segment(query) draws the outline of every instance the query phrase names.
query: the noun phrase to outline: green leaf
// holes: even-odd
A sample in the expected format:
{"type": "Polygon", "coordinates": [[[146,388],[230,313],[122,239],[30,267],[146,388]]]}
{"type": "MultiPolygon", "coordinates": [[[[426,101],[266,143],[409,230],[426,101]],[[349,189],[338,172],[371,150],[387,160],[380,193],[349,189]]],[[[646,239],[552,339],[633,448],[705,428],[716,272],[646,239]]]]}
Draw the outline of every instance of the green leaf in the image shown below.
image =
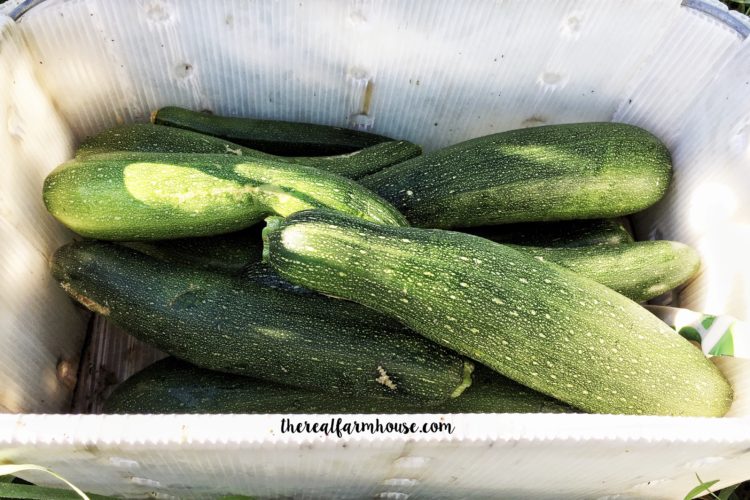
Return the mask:
{"type": "Polygon", "coordinates": [[[727,487],[721,490],[718,494],[717,498],[720,500],[728,500],[735,491],[742,483],[739,483],[732,486],[727,487]]]}
{"type": "Polygon", "coordinates": [[[701,494],[705,492],[711,493],[709,488],[715,484],[719,482],[719,480],[715,480],[704,482],[703,483],[696,473],[696,477],[697,477],[700,484],[691,490],[684,498],[684,500],[693,500],[701,494]]]}
{"type": "Polygon", "coordinates": [[[230,495],[226,495],[219,498],[219,500],[255,500],[255,497],[243,495],[239,495],[231,494],[230,495]]]}
{"type": "Polygon", "coordinates": [[[709,354],[714,355],[719,355],[734,356],[734,333],[730,327],[722,336],[718,342],[710,349],[709,354]]]}
{"type": "Polygon", "coordinates": [[[716,316],[710,315],[706,315],[702,318],[701,323],[702,327],[708,331],[716,319],[716,316]]]}
{"type": "Polygon", "coordinates": [[[680,329],[678,333],[683,337],[688,340],[697,342],[701,343],[702,339],[698,330],[691,326],[685,326],[680,329]]]}
{"type": "Polygon", "coordinates": [[[9,483],[13,481],[14,480],[14,476],[10,475],[2,475],[4,476],[0,476],[0,484],[5,483],[9,483]]]}

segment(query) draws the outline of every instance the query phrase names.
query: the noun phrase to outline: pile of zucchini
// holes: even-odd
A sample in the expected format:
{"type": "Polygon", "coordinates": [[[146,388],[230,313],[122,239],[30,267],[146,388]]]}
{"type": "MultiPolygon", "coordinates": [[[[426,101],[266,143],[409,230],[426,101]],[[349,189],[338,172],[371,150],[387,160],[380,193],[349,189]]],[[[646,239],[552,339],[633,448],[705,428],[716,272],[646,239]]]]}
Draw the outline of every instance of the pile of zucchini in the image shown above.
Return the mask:
{"type": "Polygon", "coordinates": [[[702,353],[639,304],[688,282],[700,269],[698,253],[684,244],[666,241],[634,242],[624,217],[653,205],[667,192],[672,173],[669,151],[654,136],[637,127],[612,123],[589,123],[538,127],[484,136],[423,155],[418,145],[372,134],[326,126],[214,116],[171,107],[155,111],[151,123],[119,126],[84,141],[74,159],[59,166],[45,179],[43,199],[52,216],[83,237],[57,250],[52,259],[52,275],[74,300],[171,355],[121,384],[106,404],[106,411],[120,413],[342,413],[585,412],[658,415],[723,416],[733,401],[731,385],[702,353]]]}

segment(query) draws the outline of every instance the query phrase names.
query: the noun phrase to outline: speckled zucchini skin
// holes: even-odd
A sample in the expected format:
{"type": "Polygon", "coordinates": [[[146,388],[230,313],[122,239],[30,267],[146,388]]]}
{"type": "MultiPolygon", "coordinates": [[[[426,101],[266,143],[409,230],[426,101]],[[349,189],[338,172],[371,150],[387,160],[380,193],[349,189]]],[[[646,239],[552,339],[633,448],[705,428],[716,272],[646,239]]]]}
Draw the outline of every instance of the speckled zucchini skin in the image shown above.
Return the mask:
{"type": "Polygon", "coordinates": [[[284,156],[305,156],[346,154],[393,139],[379,135],[351,129],[316,124],[222,116],[199,112],[177,107],[163,107],[152,115],[152,123],[190,130],[218,137],[248,147],[268,153],[284,156]]]}
{"type": "Polygon", "coordinates": [[[469,228],[464,231],[500,243],[508,243],[529,246],[556,247],[582,247],[596,245],[614,245],[634,242],[633,237],[618,219],[595,219],[593,220],[583,220],[525,223],[510,224],[494,226],[484,226],[473,228],[469,228]]]}
{"type": "Polygon", "coordinates": [[[558,264],[608,287],[635,301],[641,302],[658,296],[688,281],[699,271],[701,262],[699,254],[692,248],[682,243],[669,241],[645,241],[620,245],[604,245],[574,248],[544,248],[512,245],[514,248],[542,261],[558,264]]]}
{"type": "Polygon", "coordinates": [[[348,154],[335,156],[291,157],[276,156],[252,149],[212,136],[183,129],[151,124],[128,124],[109,129],[84,141],[75,155],[79,160],[101,154],[105,154],[119,151],[215,154],[272,160],[305,165],[346,177],[356,179],[420,155],[422,150],[418,145],[405,141],[386,141],[348,154]]]}
{"type": "Polygon", "coordinates": [[[103,315],[139,339],[175,356],[206,368],[256,377],[285,384],[339,394],[383,396],[412,400],[441,401],[457,395],[469,384],[472,364],[461,357],[415,334],[396,322],[356,304],[322,297],[286,293],[244,279],[159,261],[128,248],[113,243],[88,241],[72,243],[60,248],[52,257],[52,273],[68,294],[89,309],[103,315]]]}
{"type": "Polygon", "coordinates": [[[250,226],[270,214],[288,215],[296,211],[317,207],[343,210],[379,223],[403,225],[407,223],[402,215],[386,202],[352,180],[305,166],[267,160],[218,155],[169,153],[112,153],[81,160],[75,159],[61,165],[45,179],[43,194],[45,204],[50,213],[72,230],[84,236],[107,240],[153,240],[214,235],[240,230],[250,226]]]}
{"type": "Polygon", "coordinates": [[[613,123],[584,123],[546,126],[511,131],[477,138],[412,159],[361,179],[361,183],[394,204],[414,226],[440,228],[463,227],[524,222],[617,217],[642,210],[658,201],[665,193],[671,178],[671,160],[669,152],[659,140],[645,130],[629,125],[613,123]]]}
{"type": "Polygon", "coordinates": [[[174,358],[167,358],[148,367],[119,385],[105,403],[104,413],[168,414],[173,413],[244,413],[321,414],[457,413],[569,413],[575,410],[553,399],[531,390],[494,373],[490,376],[482,376],[459,397],[437,404],[429,404],[384,397],[357,397],[345,398],[333,393],[313,391],[267,382],[261,380],[203,369],[174,358]]]}
{"type": "Polygon", "coordinates": [[[296,213],[267,234],[269,263],[287,280],[325,294],[352,300],[394,317],[425,337],[475,360],[524,385],[588,412],[629,414],[721,416],[730,408],[733,390],[717,368],[694,347],[636,303],[598,283],[558,266],[549,265],[510,247],[464,233],[376,225],[337,213],[317,210],[296,213]]]}

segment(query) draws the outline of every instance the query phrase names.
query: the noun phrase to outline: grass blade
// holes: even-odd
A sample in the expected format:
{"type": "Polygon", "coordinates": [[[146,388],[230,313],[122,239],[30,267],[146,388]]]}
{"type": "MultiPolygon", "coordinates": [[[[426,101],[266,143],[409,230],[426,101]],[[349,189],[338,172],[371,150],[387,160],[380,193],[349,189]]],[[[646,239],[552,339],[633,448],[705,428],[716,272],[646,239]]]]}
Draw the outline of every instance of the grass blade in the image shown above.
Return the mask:
{"type": "Polygon", "coordinates": [[[47,468],[38,465],[30,464],[23,464],[17,465],[13,464],[11,465],[0,465],[0,476],[12,474],[23,471],[34,470],[45,472],[62,481],[72,489],[81,499],[90,500],[90,499],[83,491],[61,476],[47,468]]]}
{"type": "MultiPolygon", "coordinates": [[[[21,484],[12,484],[2,483],[0,486],[0,499],[31,500],[78,500],[81,498],[79,494],[73,491],[65,489],[51,488],[21,484]]],[[[92,500],[113,500],[113,497],[94,495],[92,494],[87,496],[92,500]]]]}

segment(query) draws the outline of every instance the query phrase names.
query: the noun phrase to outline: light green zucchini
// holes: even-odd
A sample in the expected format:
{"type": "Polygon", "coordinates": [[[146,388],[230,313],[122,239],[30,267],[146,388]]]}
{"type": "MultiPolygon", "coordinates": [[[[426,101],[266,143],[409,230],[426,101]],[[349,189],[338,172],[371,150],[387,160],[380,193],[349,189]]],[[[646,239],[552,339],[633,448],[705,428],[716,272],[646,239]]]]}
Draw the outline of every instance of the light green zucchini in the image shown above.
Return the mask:
{"type": "Polygon", "coordinates": [[[473,359],[522,384],[588,412],[631,414],[713,416],[725,415],[732,401],[732,390],[726,379],[698,350],[638,304],[600,284],[561,267],[546,264],[525,253],[479,237],[457,232],[377,225],[331,211],[317,210],[296,213],[266,231],[268,263],[286,280],[331,296],[352,300],[396,318],[420,334],[448,348],[473,359]]]}

